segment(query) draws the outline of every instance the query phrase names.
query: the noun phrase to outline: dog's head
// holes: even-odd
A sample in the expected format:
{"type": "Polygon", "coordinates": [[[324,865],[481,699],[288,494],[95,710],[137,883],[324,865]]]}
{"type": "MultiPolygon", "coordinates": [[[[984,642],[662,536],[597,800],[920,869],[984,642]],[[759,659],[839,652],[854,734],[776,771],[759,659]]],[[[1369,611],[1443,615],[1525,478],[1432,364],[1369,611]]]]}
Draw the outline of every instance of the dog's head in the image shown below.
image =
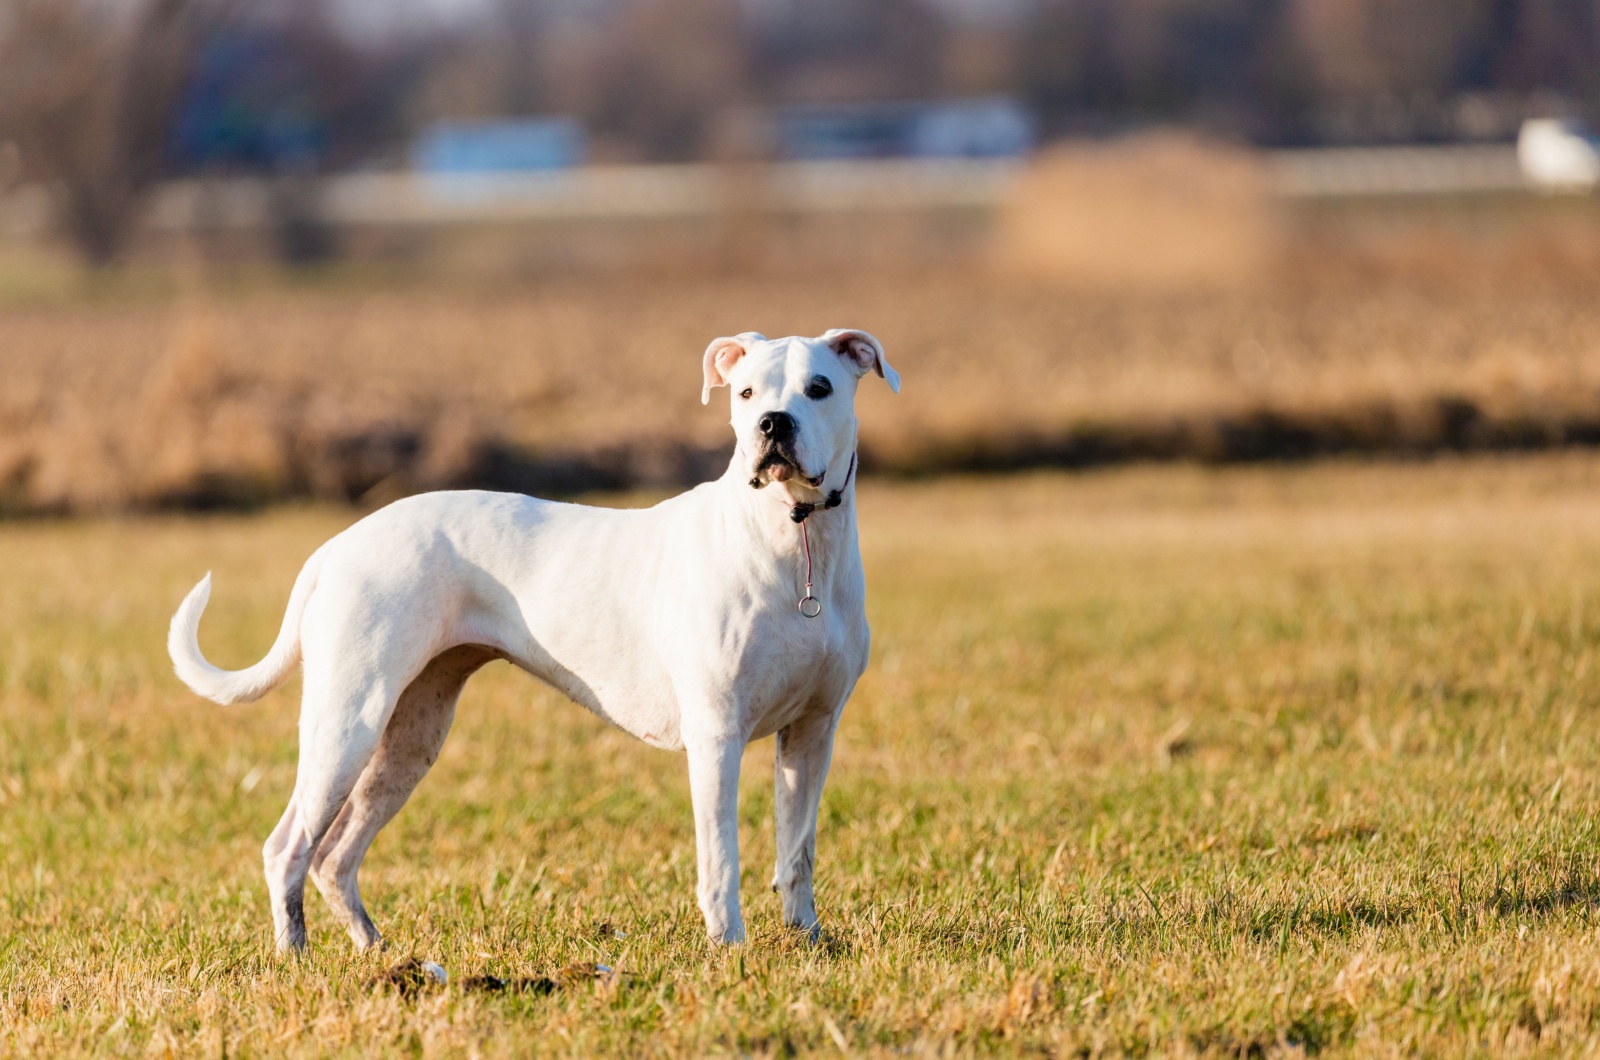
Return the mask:
{"type": "Polygon", "coordinates": [[[871,371],[885,379],[896,394],[900,388],[899,374],[888,364],[879,340],[860,330],[834,329],[817,338],[789,337],[769,340],[754,331],[714,340],[705,351],[703,403],[709,403],[711,389],[724,385],[731,388],[732,421],[738,440],[738,452],[749,464],[750,484],[758,489],[771,481],[782,482],[794,500],[811,500],[843,487],[856,443],[855,393],[860,379],[871,371]]]}

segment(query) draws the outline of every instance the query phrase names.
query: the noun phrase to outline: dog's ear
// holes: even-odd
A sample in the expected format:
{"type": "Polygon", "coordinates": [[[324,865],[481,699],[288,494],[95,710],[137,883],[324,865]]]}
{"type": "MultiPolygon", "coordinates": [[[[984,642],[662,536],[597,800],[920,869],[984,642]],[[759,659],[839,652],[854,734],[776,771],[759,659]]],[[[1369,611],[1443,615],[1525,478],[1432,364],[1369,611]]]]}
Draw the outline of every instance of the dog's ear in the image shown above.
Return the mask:
{"type": "Polygon", "coordinates": [[[751,344],[765,340],[765,336],[755,332],[746,332],[735,336],[718,338],[712,341],[705,351],[703,362],[704,380],[702,395],[702,404],[709,404],[711,389],[727,385],[727,377],[733,367],[747,352],[751,344]]]}
{"type": "Polygon", "coordinates": [[[822,340],[834,349],[852,368],[858,377],[865,375],[869,370],[884,378],[894,393],[900,393],[900,376],[886,360],[881,343],[869,333],[853,329],[832,329],[821,336],[822,340]]]}

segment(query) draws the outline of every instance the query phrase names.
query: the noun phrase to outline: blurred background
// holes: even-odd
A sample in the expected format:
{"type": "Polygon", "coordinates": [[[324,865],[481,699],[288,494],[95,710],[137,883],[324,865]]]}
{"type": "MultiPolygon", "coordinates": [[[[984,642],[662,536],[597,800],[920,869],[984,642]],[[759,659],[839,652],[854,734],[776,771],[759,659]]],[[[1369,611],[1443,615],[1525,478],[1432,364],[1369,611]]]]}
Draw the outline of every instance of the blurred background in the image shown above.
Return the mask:
{"type": "Polygon", "coordinates": [[[914,474],[1171,459],[1230,461],[1600,443],[1600,216],[1593,193],[1600,167],[1589,123],[1600,118],[1600,0],[266,0],[0,0],[0,511],[46,512],[255,505],[296,496],[373,504],[419,489],[468,484],[546,492],[687,485],[717,472],[730,447],[722,414],[697,403],[697,356],[716,334],[863,327],[880,336],[909,383],[897,406],[866,392],[862,448],[868,473],[914,474]]]}

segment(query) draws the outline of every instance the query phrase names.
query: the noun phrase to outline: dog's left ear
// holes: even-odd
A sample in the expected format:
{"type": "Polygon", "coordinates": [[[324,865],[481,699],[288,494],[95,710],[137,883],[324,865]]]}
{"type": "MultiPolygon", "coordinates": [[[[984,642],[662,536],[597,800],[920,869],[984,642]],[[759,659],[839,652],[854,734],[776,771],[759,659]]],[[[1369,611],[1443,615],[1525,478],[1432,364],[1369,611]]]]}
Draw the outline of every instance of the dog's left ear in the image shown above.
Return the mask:
{"type": "Polygon", "coordinates": [[[748,351],[751,344],[766,340],[764,335],[754,332],[746,332],[735,336],[718,338],[712,341],[705,351],[703,362],[704,381],[702,393],[702,404],[709,404],[711,389],[727,385],[727,378],[733,367],[748,351]]]}
{"type": "Polygon", "coordinates": [[[822,340],[834,349],[854,370],[858,378],[870,370],[886,380],[891,390],[897,394],[900,390],[900,376],[886,360],[881,343],[869,333],[853,329],[832,329],[821,336],[822,340]]]}

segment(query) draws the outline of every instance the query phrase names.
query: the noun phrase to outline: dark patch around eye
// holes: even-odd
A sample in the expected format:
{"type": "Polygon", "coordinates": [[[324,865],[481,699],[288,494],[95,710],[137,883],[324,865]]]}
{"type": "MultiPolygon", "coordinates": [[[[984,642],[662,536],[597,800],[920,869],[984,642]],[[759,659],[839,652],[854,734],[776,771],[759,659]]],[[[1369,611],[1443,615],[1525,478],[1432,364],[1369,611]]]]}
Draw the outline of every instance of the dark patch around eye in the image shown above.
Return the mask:
{"type": "Polygon", "coordinates": [[[834,391],[831,383],[827,378],[819,375],[812,379],[805,392],[807,397],[816,400],[828,397],[834,391]]]}

